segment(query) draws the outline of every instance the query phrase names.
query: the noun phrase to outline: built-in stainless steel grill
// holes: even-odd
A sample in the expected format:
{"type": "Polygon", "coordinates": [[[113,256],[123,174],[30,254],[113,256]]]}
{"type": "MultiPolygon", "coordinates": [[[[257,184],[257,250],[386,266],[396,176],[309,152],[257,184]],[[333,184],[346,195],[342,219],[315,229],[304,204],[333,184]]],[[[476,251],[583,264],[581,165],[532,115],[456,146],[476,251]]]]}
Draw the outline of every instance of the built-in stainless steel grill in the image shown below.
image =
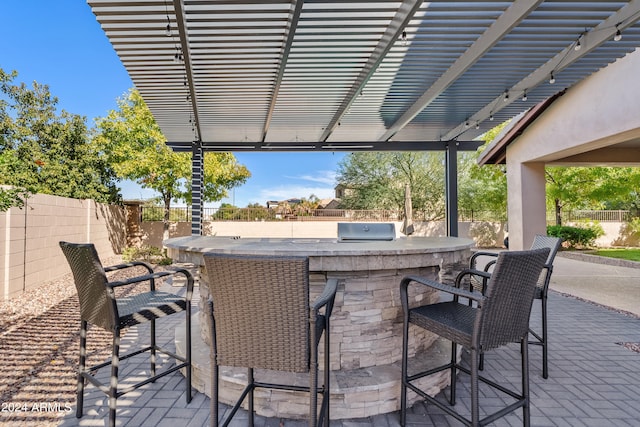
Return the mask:
{"type": "Polygon", "coordinates": [[[378,241],[389,241],[394,240],[396,235],[395,230],[395,225],[392,223],[338,223],[338,242],[355,242],[378,241]]]}

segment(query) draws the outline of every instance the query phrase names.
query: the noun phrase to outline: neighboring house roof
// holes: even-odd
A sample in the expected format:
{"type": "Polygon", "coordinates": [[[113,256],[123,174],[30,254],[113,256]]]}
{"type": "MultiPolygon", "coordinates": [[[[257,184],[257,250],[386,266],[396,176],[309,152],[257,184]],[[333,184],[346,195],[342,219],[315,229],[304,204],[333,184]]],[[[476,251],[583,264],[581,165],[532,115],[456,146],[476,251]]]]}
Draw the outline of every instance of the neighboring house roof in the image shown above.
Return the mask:
{"type": "Polygon", "coordinates": [[[287,204],[291,205],[298,204],[302,202],[302,199],[296,198],[292,198],[290,199],[279,201],[267,201],[267,207],[276,207],[282,204],[287,204]]]}
{"type": "Polygon", "coordinates": [[[340,200],[338,199],[333,198],[329,199],[323,199],[319,202],[319,206],[317,206],[321,209],[336,209],[339,204],[340,200]]]}
{"type": "Polygon", "coordinates": [[[478,159],[478,164],[482,166],[486,164],[506,164],[506,152],[508,145],[517,139],[540,115],[560,97],[565,94],[566,90],[562,90],[512,119],[511,123],[507,126],[481,154],[478,159]]]}

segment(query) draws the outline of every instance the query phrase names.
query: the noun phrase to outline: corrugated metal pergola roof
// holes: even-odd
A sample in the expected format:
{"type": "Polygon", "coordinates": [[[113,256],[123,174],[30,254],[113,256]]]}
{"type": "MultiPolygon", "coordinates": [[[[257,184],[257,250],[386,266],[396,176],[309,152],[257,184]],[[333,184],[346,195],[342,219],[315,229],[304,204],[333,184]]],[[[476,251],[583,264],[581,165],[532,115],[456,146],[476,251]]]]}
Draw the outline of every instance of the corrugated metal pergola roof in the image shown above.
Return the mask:
{"type": "Polygon", "coordinates": [[[444,141],[473,139],[496,124],[518,114],[630,52],[640,45],[640,1],[456,1],[266,0],[89,0],[90,6],[171,145],[190,148],[193,141],[201,141],[205,148],[232,151],[270,147],[285,149],[336,149],[425,147],[424,141],[438,148],[444,141]],[[623,38],[614,41],[617,31],[623,38]]]}

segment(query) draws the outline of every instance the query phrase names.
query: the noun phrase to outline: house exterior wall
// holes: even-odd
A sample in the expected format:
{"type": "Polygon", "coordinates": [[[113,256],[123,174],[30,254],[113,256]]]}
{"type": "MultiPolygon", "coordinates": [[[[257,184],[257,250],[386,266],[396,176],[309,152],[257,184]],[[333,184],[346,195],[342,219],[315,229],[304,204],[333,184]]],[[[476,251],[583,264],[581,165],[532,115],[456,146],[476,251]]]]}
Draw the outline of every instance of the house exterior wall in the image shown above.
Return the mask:
{"type": "Polygon", "coordinates": [[[519,163],[511,164],[508,160],[507,173],[508,203],[508,212],[510,236],[509,240],[510,248],[517,249],[530,248],[536,234],[546,234],[546,192],[545,188],[546,182],[545,178],[544,163],[540,162],[519,163]],[[511,189],[518,189],[516,192],[511,189]]]}
{"type": "Polygon", "coordinates": [[[93,242],[102,259],[112,257],[124,248],[126,239],[124,211],[122,207],[101,204],[91,200],[80,200],[40,194],[29,197],[23,208],[12,208],[5,212],[0,213],[0,277],[0,299],[5,300],[18,293],[58,278],[70,272],[67,262],[57,244],[62,240],[77,242],[93,242]]]}
{"type": "Polygon", "coordinates": [[[640,72],[640,51],[636,51],[588,77],[568,90],[566,94],[559,98],[532,123],[521,136],[508,146],[506,152],[508,187],[508,207],[510,236],[510,248],[523,249],[530,247],[534,234],[545,232],[544,187],[544,175],[539,173],[540,165],[569,165],[576,166],[599,165],[640,165],[640,150],[616,148],[617,144],[640,137],[640,81],[637,77],[640,72]]]}

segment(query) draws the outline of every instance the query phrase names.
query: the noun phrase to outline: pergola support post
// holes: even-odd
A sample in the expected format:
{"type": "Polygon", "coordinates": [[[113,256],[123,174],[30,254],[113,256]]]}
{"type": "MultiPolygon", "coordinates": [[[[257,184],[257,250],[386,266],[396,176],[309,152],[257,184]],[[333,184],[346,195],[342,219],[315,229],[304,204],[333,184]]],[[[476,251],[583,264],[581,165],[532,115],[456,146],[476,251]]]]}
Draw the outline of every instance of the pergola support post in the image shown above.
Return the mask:
{"type": "Polygon", "coordinates": [[[192,145],[192,215],[191,236],[201,236],[203,231],[202,224],[202,215],[203,209],[202,192],[204,177],[204,155],[201,141],[195,141],[192,145]]]}
{"type": "Polygon", "coordinates": [[[446,195],[445,199],[446,207],[445,211],[447,236],[458,237],[458,193],[457,170],[457,153],[458,149],[457,142],[452,141],[447,144],[445,155],[445,187],[446,195]]]}

